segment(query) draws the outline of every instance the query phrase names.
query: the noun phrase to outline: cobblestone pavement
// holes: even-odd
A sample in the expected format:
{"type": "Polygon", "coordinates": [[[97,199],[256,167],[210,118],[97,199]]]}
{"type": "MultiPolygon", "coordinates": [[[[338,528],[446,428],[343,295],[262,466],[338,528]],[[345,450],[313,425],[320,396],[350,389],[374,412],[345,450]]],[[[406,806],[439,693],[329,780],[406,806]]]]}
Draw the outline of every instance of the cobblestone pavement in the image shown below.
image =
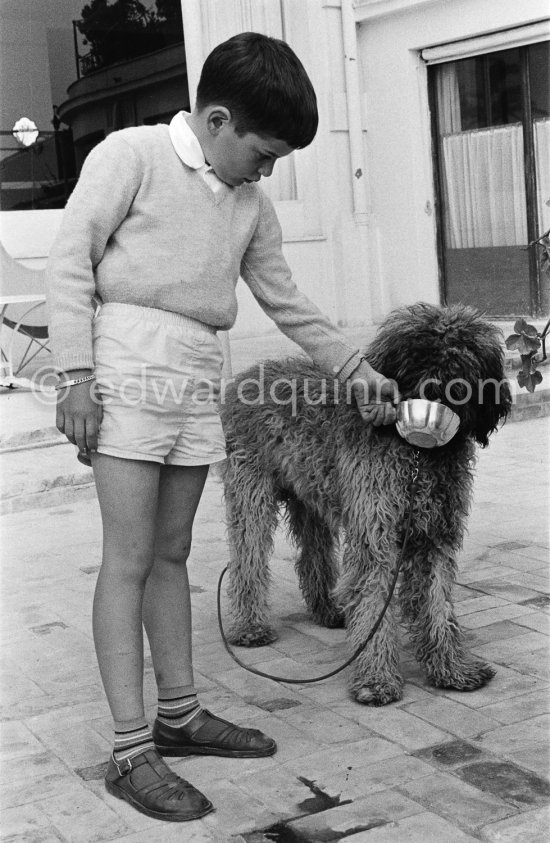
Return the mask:
{"type": "MultiPolygon", "coordinates": [[[[196,523],[190,573],[193,594],[196,679],[203,703],[225,718],[259,727],[276,738],[280,749],[274,758],[245,760],[200,757],[171,761],[173,768],[207,793],[217,809],[201,821],[177,825],[150,820],[104,792],[103,777],[111,742],[111,723],[94,658],[90,619],[92,595],[100,558],[100,519],[96,500],[77,500],[49,509],[25,511],[3,517],[2,708],[2,841],[89,843],[93,841],[224,843],[348,841],[352,843],[452,843],[469,840],[539,842],[550,840],[548,621],[548,421],[544,419],[507,425],[480,454],[470,530],[462,555],[455,601],[472,650],[498,667],[496,677],[486,688],[467,695],[428,687],[403,637],[402,665],[406,683],[403,701],[383,708],[363,707],[350,699],[342,676],[315,686],[285,686],[255,677],[236,666],[222,648],[216,626],[215,585],[227,558],[220,484],[213,476],[208,482],[196,523]]],[[[299,676],[332,667],[345,653],[342,631],[319,628],[306,618],[292,566],[293,552],[281,531],[277,538],[274,562],[273,605],[281,638],[271,646],[244,652],[243,658],[264,669],[299,676]]],[[[156,697],[150,659],[145,682],[149,716],[153,719],[156,697]]]]}

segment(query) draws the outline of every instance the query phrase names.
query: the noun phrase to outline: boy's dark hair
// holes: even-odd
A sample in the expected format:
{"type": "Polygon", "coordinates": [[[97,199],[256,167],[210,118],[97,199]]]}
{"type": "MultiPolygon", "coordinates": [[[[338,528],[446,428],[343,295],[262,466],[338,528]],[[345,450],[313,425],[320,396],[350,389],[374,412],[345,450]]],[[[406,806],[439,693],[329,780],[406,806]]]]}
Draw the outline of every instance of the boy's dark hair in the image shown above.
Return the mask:
{"type": "Polygon", "coordinates": [[[239,136],[252,132],[261,136],[269,136],[283,141],[293,148],[302,148],[310,144],[316,133],[318,122],[316,95],[310,80],[302,64],[290,47],[284,41],[253,32],[246,32],[237,35],[218,45],[209,55],[204,64],[197,90],[197,106],[200,111],[210,104],[223,105],[230,110],[235,123],[235,130],[239,136]]]}

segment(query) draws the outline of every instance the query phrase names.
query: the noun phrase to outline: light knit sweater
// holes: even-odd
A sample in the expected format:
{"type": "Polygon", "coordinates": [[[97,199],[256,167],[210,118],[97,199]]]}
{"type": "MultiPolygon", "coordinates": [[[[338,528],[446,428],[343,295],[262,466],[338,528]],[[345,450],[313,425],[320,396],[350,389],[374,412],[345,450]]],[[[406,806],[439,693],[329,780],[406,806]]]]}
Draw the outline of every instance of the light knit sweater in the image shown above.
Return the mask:
{"type": "Polygon", "coordinates": [[[255,183],[234,188],[225,185],[215,194],[197,171],[185,165],[175,152],[166,125],[125,129],[111,134],[88,154],[76,187],[67,204],[60,229],[49,258],[46,275],[50,335],[55,364],[59,370],[93,368],[92,327],[94,294],[103,302],[125,303],[177,312],[220,329],[231,329],[237,314],[236,284],[240,274],[265,312],[287,336],[296,342],[329,374],[345,380],[360,362],[360,355],[311,301],[298,291],[282,253],[281,230],[272,204],[255,183]]]}

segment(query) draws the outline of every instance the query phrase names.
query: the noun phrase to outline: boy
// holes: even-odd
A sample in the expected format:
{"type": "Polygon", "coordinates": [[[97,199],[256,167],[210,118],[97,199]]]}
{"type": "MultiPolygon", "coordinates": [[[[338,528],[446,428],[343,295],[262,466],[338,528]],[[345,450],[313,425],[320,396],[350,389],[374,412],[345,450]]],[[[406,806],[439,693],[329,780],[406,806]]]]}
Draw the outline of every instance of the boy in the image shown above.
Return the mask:
{"type": "Polygon", "coordinates": [[[255,33],[243,33],[218,46],[205,61],[193,114],[179,113],[169,126],[137,127],[113,133],[90,153],[69,204],[47,268],[51,338],[61,379],[56,424],[80,450],[91,454],[103,525],[103,559],[94,598],[93,625],[98,663],[115,726],[115,742],[106,777],[107,790],[149,816],[174,821],[197,819],[213,809],[209,799],[171,771],[161,757],[198,753],[242,757],[267,756],[276,752],[275,742],[258,731],[237,727],[200,708],[193,682],[189,588],[186,566],[194,517],[210,465],[225,458],[224,440],[216,405],[222,358],[216,330],[230,328],[236,317],[235,285],[240,273],[267,314],[318,363],[343,382],[352,376],[377,393],[377,403],[369,405],[361,390],[357,390],[359,410],[365,419],[379,425],[395,421],[395,386],[377,373],[295,287],[281,252],[281,233],[272,205],[254,183],[271,174],[277,159],[311,143],[317,130],[316,96],[302,64],[284,42],[255,33]],[[144,716],[142,622],[148,635],[159,693],[158,715],[152,734],[144,716]],[[211,402],[192,400],[196,383],[206,380],[215,387],[211,402]],[[92,298],[96,294],[103,304],[94,319],[92,298]]]}

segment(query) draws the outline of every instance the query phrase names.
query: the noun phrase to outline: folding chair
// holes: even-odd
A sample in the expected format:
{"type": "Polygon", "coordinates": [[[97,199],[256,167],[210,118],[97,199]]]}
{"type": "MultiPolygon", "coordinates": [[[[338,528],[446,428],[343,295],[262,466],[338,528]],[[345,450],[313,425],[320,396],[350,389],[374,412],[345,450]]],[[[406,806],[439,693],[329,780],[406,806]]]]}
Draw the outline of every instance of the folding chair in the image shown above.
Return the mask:
{"type": "Polygon", "coordinates": [[[17,378],[22,369],[32,361],[41,350],[50,351],[47,325],[36,325],[26,324],[23,320],[32,312],[44,304],[43,296],[16,321],[9,318],[5,315],[5,311],[10,303],[18,304],[23,303],[22,299],[28,300],[29,297],[13,297],[14,302],[5,303],[5,299],[0,298],[2,309],[0,316],[2,324],[13,331],[12,337],[6,354],[3,347],[0,349],[2,358],[8,369],[8,377],[17,378]],[[13,347],[17,333],[29,341],[16,366],[14,366],[13,347]]]}
{"type": "Polygon", "coordinates": [[[28,382],[19,376],[23,369],[28,366],[41,351],[50,351],[46,318],[40,319],[35,312],[44,305],[44,271],[29,268],[13,258],[0,242],[0,361],[3,369],[0,385],[7,387],[26,386],[28,382]],[[8,331],[12,336],[7,336],[8,331]]]}

